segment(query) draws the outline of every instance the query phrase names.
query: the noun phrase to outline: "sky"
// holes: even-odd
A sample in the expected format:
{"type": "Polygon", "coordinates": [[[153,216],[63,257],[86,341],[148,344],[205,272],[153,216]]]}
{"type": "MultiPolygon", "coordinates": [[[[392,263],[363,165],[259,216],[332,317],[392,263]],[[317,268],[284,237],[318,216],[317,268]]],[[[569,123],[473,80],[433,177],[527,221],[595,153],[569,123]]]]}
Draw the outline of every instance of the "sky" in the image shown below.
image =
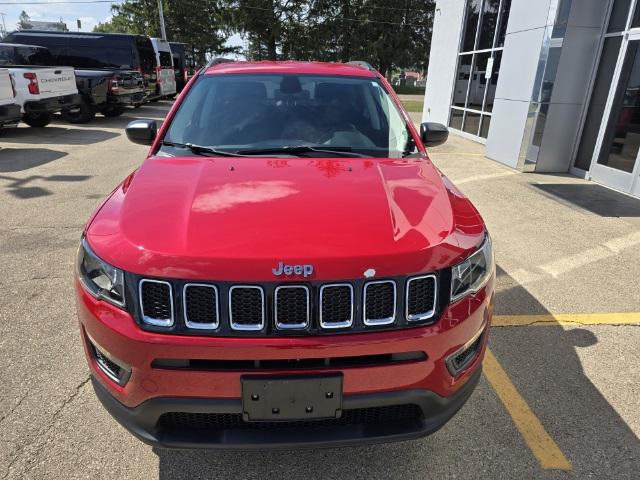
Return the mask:
{"type": "MultiPolygon", "coordinates": [[[[39,21],[59,21],[61,17],[71,31],[77,31],[76,20],[80,19],[82,26],[81,31],[92,31],[97,23],[109,20],[111,16],[111,2],[101,3],[71,3],[79,0],[66,0],[68,3],[61,3],[65,0],[26,0],[22,2],[15,0],[0,0],[0,13],[4,13],[5,24],[8,32],[15,30],[21,13],[24,9],[32,20],[39,21]]],[[[242,45],[242,40],[237,34],[229,39],[228,44],[233,46],[242,45]]]]}

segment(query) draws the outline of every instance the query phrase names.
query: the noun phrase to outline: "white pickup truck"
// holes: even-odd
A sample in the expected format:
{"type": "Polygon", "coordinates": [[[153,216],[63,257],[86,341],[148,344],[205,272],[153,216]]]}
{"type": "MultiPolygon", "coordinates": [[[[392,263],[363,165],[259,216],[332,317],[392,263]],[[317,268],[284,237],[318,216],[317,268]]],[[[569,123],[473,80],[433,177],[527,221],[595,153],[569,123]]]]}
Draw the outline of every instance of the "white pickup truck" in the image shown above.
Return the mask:
{"type": "Polygon", "coordinates": [[[39,66],[36,58],[38,47],[4,43],[0,43],[0,67],[6,67],[13,77],[16,94],[15,103],[21,106],[22,120],[27,124],[33,127],[43,127],[50,123],[54,113],[64,110],[73,110],[79,107],[81,99],[77,91],[74,69],[70,67],[53,67],[39,66]],[[22,53],[23,51],[34,52],[30,54],[35,58],[25,58],[30,53],[22,53]]]}
{"type": "Polygon", "coordinates": [[[22,115],[20,105],[16,104],[15,99],[15,93],[11,76],[8,70],[0,67],[0,129],[5,125],[10,124],[14,124],[20,121],[22,115]]]}

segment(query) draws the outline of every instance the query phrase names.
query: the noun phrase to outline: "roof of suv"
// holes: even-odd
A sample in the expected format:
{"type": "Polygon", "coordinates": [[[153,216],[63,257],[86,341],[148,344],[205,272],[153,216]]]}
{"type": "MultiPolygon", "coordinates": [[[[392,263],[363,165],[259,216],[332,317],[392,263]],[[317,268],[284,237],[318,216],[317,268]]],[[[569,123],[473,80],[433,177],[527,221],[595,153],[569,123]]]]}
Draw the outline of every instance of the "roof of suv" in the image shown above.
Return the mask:
{"type": "Polygon", "coordinates": [[[285,73],[315,75],[325,75],[356,76],[370,78],[374,78],[378,75],[374,70],[370,70],[364,67],[352,64],[340,63],[311,62],[297,61],[266,61],[252,62],[241,61],[237,62],[230,62],[220,63],[208,68],[206,75],[223,74],[253,74],[272,73],[281,74],[285,73]]]}

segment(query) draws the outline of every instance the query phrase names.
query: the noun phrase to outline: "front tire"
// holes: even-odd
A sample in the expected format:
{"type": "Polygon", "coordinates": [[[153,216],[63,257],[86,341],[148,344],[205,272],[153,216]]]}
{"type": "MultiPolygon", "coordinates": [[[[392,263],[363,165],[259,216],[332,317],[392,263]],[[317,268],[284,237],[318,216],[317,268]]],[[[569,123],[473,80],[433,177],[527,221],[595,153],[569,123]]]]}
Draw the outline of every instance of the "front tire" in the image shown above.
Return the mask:
{"type": "Polygon", "coordinates": [[[36,128],[42,128],[48,125],[52,120],[52,114],[47,112],[29,113],[23,115],[23,121],[31,127],[36,128]]]}
{"type": "Polygon", "coordinates": [[[66,121],[73,124],[81,124],[90,122],[95,117],[95,113],[92,107],[83,99],[78,110],[74,112],[68,111],[70,110],[62,111],[61,114],[62,118],[66,121]]]}
{"type": "Polygon", "coordinates": [[[121,115],[125,112],[125,108],[123,107],[110,107],[101,111],[101,112],[105,117],[110,118],[117,117],[121,115]]]}

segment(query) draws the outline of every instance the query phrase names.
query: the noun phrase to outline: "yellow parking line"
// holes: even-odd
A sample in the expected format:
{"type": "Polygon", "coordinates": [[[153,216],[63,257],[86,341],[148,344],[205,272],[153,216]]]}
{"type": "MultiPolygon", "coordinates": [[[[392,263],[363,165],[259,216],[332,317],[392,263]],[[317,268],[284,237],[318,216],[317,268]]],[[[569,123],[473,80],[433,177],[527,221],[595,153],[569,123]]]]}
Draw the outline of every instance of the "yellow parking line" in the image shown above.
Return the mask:
{"type": "Polygon", "coordinates": [[[497,327],[522,326],[546,326],[569,325],[636,325],[640,324],[640,313],[588,313],[584,314],[556,314],[534,315],[519,315],[497,316],[493,316],[492,326],[497,327]]]}
{"type": "Polygon", "coordinates": [[[513,384],[508,376],[491,351],[487,349],[484,364],[484,371],[485,375],[512,418],[517,428],[532,452],[544,469],[571,470],[572,466],[558,446],[546,431],[541,423],[513,384]]]}

